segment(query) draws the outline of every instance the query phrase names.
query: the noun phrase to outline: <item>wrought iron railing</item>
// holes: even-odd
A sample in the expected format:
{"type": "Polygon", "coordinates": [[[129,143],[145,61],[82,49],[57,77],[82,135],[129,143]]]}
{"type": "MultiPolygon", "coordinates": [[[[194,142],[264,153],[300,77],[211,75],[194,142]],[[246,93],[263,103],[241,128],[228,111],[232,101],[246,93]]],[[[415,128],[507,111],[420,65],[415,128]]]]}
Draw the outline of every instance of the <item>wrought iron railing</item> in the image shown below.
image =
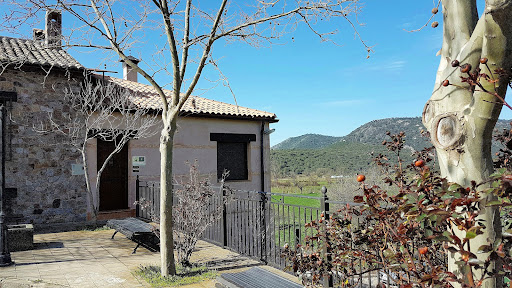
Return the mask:
{"type": "MultiPolygon", "coordinates": [[[[283,269],[287,264],[282,256],[283,247],[286,243],[291,247],[304,244],[306,236],[314,236],[315,231],[305,225],[320,218],[321,213],[328,213],[337,210],[340,206],[345,206],[347,202],[329,200],[327,196],[327,189],[324,189],[321,197],[251,191],[213,189],[218,193],[211,197],[209,206],[204,208],[214,212],[222,205],[222,215],[204,231],[202,238],[207,241],[256,259],[275,267],[283,269]],[[312,205],[300,205],[306,198],[312,205]]],[[[151,220],[151,212],[159,215],[160,201],[160,186],[158,182],[140,181],[137,177],[136,190],[136,196],[138,200],[143,198],[153,205],[152,209],[142,209],[137,205],[137,217],[151,220]]],[[[351,281],[367,287],[373,287],[382,281],[382,274],[377,271],[366,273],[357,273],[351,281]]],[[[361,261],[354,261],[350,266],[361,272],[367,269],[361,261]]],[[[334,281],[325,285],[336,285],[334,281]]],[[[348,203],[352,205],[359,205],[354,203],[348,203]]]]}

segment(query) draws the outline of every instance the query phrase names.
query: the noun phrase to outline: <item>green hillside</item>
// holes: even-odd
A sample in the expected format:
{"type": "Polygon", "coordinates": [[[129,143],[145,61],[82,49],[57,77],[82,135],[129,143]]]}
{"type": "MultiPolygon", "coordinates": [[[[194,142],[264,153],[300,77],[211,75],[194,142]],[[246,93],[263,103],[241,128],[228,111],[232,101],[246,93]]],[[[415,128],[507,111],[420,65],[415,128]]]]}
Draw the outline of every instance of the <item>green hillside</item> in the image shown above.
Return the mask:
{"type": "Polygon", "coordinates": [[[426,130],[423,125],[420,117],[416,117],[412,118],[391,118],[375,120],[367,123],[359,127],[347,135],[343,137],[344,141],[375,144],[380,144],[384,140],[389,139],[386,135],[387,130],[393,134],[396,134],[400,132],[405,132],[406,136],[405,140],[405,144],[416,151],[422,150],[423,148],[431,146],[429,140],[421,136],[421,131],[426,130]]]}
{"type": "Polygon", "coordinates": [[[272,150],[271,155],[271,162],[274,168],[283,175],[312,174],[325,174],[336,175],[366,170],[366,167],[372,162],[371,152],[377,153],[384,152],[384,147],[380,145],[367,144],[363,143],[339,142],[324,149],[299,149],[277,150],[272,150]]]}
{"type": "Polygon", "coordinates": [[[276,150],[291,149],[319,149],[327,147],[335,143],[340,141],[342,137],[338,137],[328,136],[316,134],[306,134],[301,136],[293,137],[289,138],[272,147],[272,149],[276,150]]]}
{"type": "MultiPolygon", "coordinates": [[[[392,118],[376,120],[366,123],[343,137],[338,137],[310,134],[290,138],[272,147],[271,154],[271,160],[272,170],[280,176],[287,176],[301,174],[336,175],[356,173],[367,169],[369,164],[373,163],[371,153],[388,153],[381,144],[383,140],[390,139],[385,135],[387,131],[397,133],[403,130],[406,134],[405,148],[402,154],[406,162],[413,161],[411,154],[431,145],[429,141],[421,136],[420,130],[424,129],[420,117],[414,118],[392,118]]],[[[510,129],[510,120],[499,120],[494,131],[501,131],[505,129],[510,129]]],[[[498,143],[493,143],[493,154],[500,148],[498,143]]]]}

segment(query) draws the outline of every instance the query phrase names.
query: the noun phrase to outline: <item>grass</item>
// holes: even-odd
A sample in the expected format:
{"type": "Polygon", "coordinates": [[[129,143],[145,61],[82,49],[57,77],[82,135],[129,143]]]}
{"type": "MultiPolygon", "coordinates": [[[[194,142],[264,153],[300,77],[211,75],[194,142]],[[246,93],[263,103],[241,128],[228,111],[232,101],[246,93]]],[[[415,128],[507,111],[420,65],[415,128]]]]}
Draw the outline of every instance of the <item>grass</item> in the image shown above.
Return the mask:
{"type": "MultiPolygon", "coordinates": [[[[317,185],[315,186],[312,185],[308,186],[304,186],[301,191],[299,187],[293,186],[273,186],[271,189],[272,193],[291,194],[304,195],[318,192],[319,193],[321,191],[322,185],[317,185]]],[[[328,185],[324,185],[322,186],[326,186],[328,185]]]]}
{"type": "Polygon", "coordinates": [[[303,225],[313,220],[317,220],[321,211],[319,210],[320,206],[320,200],[293,196],[303,196],[320,197],[322,193],[310,193],[306,194],[289,194],[285,196],[275,195],[272,196],[272,202],[275,207],[275,222],[270,224],[275,226],[276,231],[275,238],[276,244],[282,246],[286,243],[291,245],[295,245],[295,229],[300,228],[300,239],[304,239],[308,235],[312,236],[311,228],[306,229],[303,225]],[[301,208],[286,205],[291,205],[310,207],[318,209],[301,208]],[[281,206],[278,204],[284,202],[285,206],[281,206]]]}
{"type": "Polygon", "coordinates": [[[103,231],[112,229],[110,228],[105,225],[106,226],[96,227],[92,227],[94,226],[87,227],[81,230],[81,231],[85,232],[88,231],[86,232],[94,231],[92,232],[97,231],[103,231]]]}
{"type": "Polygon", "coordinates": [[[138,270],[133,273],[137,276],[143,279],[153,287],[173,287],[192,284],[201,282],[206,280],[215,279],[218,275],[217,271],[210,270],[204,266],[188,268],[184,268],[180,266],[177,267],[177,275],[168,277],[162,277],[160,273],[160,266],[140,266],[138,270]]]}
{"type": "Polygon", "coordinates": [[[303,195],[307,196],[310,194],[318,194],[320,197],[322,186],[330,187],[328,186],[332,183],[327,179],[314,177],[302,176],[294,178],[289,178],[273,179],[271,189],[272,193],[290,194],[303,195]],[[302,186],[302,189],[298,188],[302,186]]]}
{"type": "Polygon", "coordinates": [[[275,203],[282,203],[282,197],[284,197],[284,203],[287,204],[292,205],[296,205],[312,207],[320,207],[320,202],[318,199],[314,199],[298,197],[292,197],[295,196],[301,196],[320,197],[322,193],[308,193],[306,194],[290,194],[286,196],[273,195],[272,198],[272,202],[275,203]]]}

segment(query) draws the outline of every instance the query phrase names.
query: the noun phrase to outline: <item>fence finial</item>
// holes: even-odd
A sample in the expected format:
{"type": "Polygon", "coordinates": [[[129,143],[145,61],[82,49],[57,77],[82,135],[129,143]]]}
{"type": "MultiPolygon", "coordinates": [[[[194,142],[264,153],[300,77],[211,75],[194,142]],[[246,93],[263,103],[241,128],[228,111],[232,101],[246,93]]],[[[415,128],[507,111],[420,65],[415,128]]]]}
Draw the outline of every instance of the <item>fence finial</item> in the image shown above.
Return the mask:
{"type": "Polygon", "coordinates": [[[324,186],[322,186],[321,191],[324,196],[325,196],[327,192],[327,188],[324,186]]]}

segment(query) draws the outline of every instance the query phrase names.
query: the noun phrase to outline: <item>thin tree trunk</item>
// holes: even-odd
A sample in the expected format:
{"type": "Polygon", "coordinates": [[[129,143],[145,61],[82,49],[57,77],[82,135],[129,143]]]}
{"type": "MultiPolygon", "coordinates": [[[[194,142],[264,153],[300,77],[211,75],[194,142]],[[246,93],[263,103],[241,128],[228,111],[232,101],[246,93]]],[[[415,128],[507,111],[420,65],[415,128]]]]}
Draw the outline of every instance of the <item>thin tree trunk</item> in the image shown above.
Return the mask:
{"type": "Polygon", "coordinates": [[[173,149],[173,139],[176,129],[176,118],[175,116],[168,127],[165,122],[160,141],[161,165],[161,174],[160,201],[161,205],[160,212],[160,242],[161,264],[161,272],[162,276],[167,277],[170,275],[175,275],[176,271],[174,255],[173,228],[173,216],[172,212],[173,200],[172,171],[173,149]]]}
{"type": "Polygon", "coordinates": [[[95,222],[97,218],[98,212],[98,207],[95,202],[96,202],[92,193],[90,183],[88,172],[87,160],[86,145],[84,145],[80,151],[81,151],[83,164],[84,168],[84,175],[86,184],[86,188],[87,194],[92,208],[93,216],[92,214],[93,219],[90,219],[95,222]]]}

